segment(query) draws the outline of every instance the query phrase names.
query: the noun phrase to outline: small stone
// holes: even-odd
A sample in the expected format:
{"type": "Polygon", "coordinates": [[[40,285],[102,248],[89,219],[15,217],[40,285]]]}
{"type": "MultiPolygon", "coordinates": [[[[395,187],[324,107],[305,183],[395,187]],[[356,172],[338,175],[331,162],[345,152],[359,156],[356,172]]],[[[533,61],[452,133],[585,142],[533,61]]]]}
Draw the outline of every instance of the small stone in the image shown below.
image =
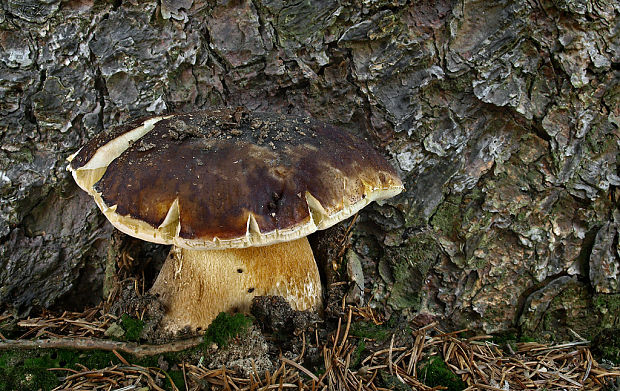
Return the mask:
{"type": "Polygon", "coordinates": [[[125,330],[117,323],[112,323],[104,333],[105,336],[113,338],[122,338],[125,334],[125,330]]]}
{"type": "Polygon", "coordinates": [[[360,306],[363,306],[364,302],[363,291],[364,293],[364,276],[360,258],[353,250],[349,249],[346,254],[347,266],[347,273],[349,280],[353,283],[347,295],[347,302],[353,304],[360,306]]]}
{"type": "Polygon", "coordinates": [[[163,355],[160,355],[157,362],[159,367],[160,368],[164,371],[168,371],[168,370],[170,366],[167,360],[165,360],[163,355]]]}

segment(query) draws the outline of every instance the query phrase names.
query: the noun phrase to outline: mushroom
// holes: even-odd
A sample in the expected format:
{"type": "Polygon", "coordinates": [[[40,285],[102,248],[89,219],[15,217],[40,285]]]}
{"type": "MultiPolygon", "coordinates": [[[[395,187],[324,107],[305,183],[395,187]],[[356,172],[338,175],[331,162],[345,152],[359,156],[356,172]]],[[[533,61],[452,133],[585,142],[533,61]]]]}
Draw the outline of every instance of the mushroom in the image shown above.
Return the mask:
{"type": "Polygon", "coordinates": [[[402,191],[403,185],[393,168],[369,144],[334,127],[308,118],[225,109],[142,118],[100,134],[69,158],[69,169],[78,185],[92,196],[103,213],[116,228],[129,235],[151,242],[174,245],[152,288],[166,308],[164,327],[171,332],[187,327],[206,328],[221,311],[247,311],[255,295],[281,295],[297,310],[320,309],[322,300],[321,284],[318,270],[306,236],[314,231],[327,228],[352,215],[371,202],[394,196],[402,191]]]}

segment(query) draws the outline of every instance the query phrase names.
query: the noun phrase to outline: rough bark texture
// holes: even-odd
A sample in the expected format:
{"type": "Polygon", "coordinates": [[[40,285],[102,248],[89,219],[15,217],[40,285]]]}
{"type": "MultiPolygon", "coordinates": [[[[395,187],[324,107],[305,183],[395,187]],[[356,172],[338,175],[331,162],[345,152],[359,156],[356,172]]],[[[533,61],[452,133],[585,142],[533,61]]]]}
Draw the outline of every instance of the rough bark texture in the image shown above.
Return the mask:
{"type": "Polygon", "coordinates": [[[620,8],[617,1],[558,0],[522,1],[318,1],[248,0],[211,2],[186,0],[92,2],[88,0],[3,0],[0,15],[0,302],[24,314],[34,305],[50,306],[88,286],[93,298],[102,282],[111,229],[86,195],[75,187],[65,171],[65,158],[102,129],[138,115],[240,105],[253,109],[308,114],[368,138],[401,171],[408,191],[395,199],[366,209],[359,218],[347,259],[354,263],[357,285],[366,288],[365,302],[407,312],[447,316],[456,325],[482,328],[490,333],[519,326],[525,333],[556,332],[569,328],[585,335],[620,322],[619,176],[620,110],[619,100],[620,8]]]}

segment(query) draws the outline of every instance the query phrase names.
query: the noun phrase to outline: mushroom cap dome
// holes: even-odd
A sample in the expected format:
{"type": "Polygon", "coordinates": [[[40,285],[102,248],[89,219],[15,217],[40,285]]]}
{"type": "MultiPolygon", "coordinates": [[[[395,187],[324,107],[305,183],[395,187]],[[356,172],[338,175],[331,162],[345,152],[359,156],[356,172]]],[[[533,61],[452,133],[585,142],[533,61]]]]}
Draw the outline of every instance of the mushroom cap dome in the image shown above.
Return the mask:
{"type": "Polygon", "coordinates": [[[125,233],[147,241],[197,249],[218,249],[268,245],[300,238],[320,229],[325,229],[352,215],[372,201],[391,197],[403,191],[402,182],[390,164],[366,142],[332,126],[306,117],[225,109],[141,118],[98,135],[70,158],[69,169],[79,186],[93,196],[99,207],[114,226],[125,233]]]}

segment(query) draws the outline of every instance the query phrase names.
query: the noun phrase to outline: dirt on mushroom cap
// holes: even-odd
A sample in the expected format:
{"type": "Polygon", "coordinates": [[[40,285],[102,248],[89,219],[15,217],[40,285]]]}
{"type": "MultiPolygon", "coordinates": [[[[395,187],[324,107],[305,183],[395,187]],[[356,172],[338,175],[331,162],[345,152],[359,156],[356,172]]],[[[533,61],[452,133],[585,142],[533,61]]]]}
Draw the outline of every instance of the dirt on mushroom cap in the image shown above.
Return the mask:
{"type": "MultiPolygon", "coordinates": [[[[393,168],[369,144],[334,127],[308,118],[233,110],[220,110],[179,114],[157,119],[150,129],[109,164],[91,194],[100,196],[99,205],[117,228],[146,240],[195,248],[245,247],[253,245],[265,245],[301,237],[319,229],[326,228],[349,216],[373,200],[391,197],[402,190],[402,184],[393,168]]],[[[75,156],[71,168],[74,172],[81,169],[97,153],[89,144],[75,156]]],[[[101,148],[114,139],[102,135],[93,141],[101,148]]],[[[121,132],[115,129],[111,132],[117,137],[132,131],[125,126],[121,132]]]]}

